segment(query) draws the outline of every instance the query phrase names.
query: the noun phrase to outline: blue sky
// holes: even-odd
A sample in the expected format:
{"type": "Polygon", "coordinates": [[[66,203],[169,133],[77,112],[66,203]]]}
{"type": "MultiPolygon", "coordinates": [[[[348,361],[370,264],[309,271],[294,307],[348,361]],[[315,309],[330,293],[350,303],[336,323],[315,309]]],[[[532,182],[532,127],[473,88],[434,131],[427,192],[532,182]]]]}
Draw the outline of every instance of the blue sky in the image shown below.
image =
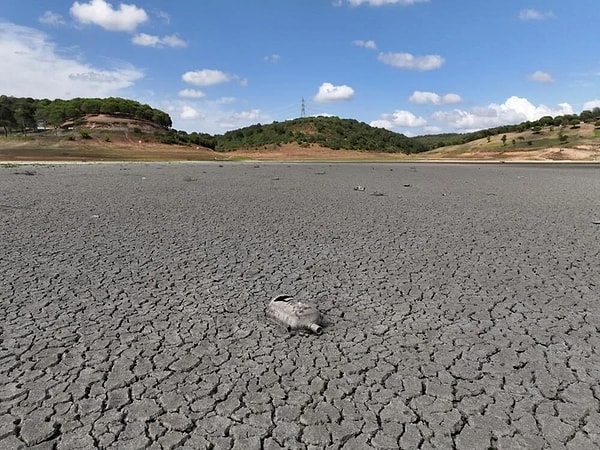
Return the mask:
{"type": "Polygon", "coordinates": [[[306,115],[330,115],[352,118],[412,136],[443,132],[461,132],[536,119],[544,115],[574,114],[600,105],[600,10],[597,0],[304,0],[212,0],[194,1],[128,0],[123,3],[112,0],[24,0],[4,2],[0,15],[0,94],[39,98],[105,97],[116,96],[134,99],[169,113],[177,130],[219,133],[255,123],[267,123],[300,117],[303,97],[306,115]]]}

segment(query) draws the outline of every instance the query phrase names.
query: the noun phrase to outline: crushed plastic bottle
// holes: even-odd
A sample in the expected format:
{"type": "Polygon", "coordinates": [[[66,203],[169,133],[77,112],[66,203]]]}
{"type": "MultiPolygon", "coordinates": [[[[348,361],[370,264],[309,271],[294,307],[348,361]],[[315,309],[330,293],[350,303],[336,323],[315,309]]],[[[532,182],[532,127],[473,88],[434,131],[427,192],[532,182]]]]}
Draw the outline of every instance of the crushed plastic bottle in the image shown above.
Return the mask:
{"type": "Polygon", "coordinates": [[[279,295],[270,300],[266,310],[267,317],[284,326],[288,331],[299,330],[309,330],[316,334],[321,334],[322,330],[321,323],[321,313],[314,307],[296,300],[292,296],[286,295],[279,295]]]}

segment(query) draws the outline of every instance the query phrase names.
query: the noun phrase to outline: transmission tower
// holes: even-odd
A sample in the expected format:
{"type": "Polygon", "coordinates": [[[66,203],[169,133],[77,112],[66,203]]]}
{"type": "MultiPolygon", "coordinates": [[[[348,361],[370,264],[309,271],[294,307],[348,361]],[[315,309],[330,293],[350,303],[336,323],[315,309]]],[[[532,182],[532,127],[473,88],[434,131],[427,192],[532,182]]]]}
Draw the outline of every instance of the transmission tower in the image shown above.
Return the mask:
{"type": "Polygon", "coordinates": [[[302,118],[306,117],[306,113],[305,102],[304,97],[302,97],[301,106],[301,116],[302,118]]]}

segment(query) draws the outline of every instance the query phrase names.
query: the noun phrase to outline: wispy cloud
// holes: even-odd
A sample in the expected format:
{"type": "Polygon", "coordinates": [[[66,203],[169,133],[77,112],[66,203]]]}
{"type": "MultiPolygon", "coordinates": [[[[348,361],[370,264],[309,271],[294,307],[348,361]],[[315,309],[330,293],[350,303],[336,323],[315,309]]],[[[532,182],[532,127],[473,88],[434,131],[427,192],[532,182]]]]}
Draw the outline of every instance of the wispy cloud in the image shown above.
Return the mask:
{"type": "Polygon", "coordinates": [[[50,40],[46,34],[34,29],[6,22],[0,22],[0,53],[6,66],[12,69],[8,71],[0,71],[0,84],[3,94],[26,97],[50,98],[97,97],[116,95],[123,89],[134,85],[136,81],[144,77],[143,71],[130,64],[124,63],[115,64],[111,67],[102,67],[83,62],[80,57],[69,57],[67,52],[50,40]]]}
{"type": "Polygon", "coordinates": [[[232,112],[228,114],[223,114],[215,120],[214,125],[222,129],[228,129],[237,128],[253,124],[270,120],[270,117],[259,109],[251,109],[242,111],[232,112]]]}
{"type": "Polygon", "coordinates": [[[555,17],[554,13],[551,11],[547,11],[543,12],[535,9],[524,9],[520,11],[518,16],[520,20],[525,21],[536,21],[549,19],[555,17]]]}
{"type": "Polygon", "coordinates": [[[91,0],[87,3],[82,3],[75,1],[70,9],[71,15],[79,22],[85,24],[94,24],[110,31],[122,31],[133,32],[141,24],[148,21],[149,17],[145,10],[134,5],[121,3],[118,9],[114,9],[112,5],[104,0],[91,0]]]}
{"type": "Polygon", "coordinates": [[[419,3],[426,3],[430,0],[347,0],[350,5],[354,6],[358,6],[364,4],[371,6],[396,5],[408,6],[419,3]]]}
{"type": "Polygon", "coordinates": [[[318,93],[314,97],[314,101],[319,102],[327,102],[346,101],[351,100],[354,95],[354,89],[346,85],[342,85],[336,86],[328,82],[324,82],[319,88],[318,93]]]}
{"type": "Polygon", "coordinates": [[[353,43],[355,46],[370,49],[377,49],[376,41],[372,40],[354,40],[353,43]]]}
{"type": "Polygon", "coordinates": [[[167,13],[167,12],[160,10],[156,11],[153,14],[164,23],[166,24],[170,24],[171,20],[170,14],[167,13]]]}
{"type": "Polygon", "coordinates": [[[549,73],[541,71],[537,71],[533,73],[527,77],[532,81],[547,84],[553,83],[554,81],[553,77],[549,73]]]}
{"type": "Polygon", "coordinates": [[[38,19],[40,23],[48,25],[56,26],[63,25],[66,23],[64,19],[60,14],[49,11],[45,11],[38,19]]]}
{"type": "Polygon", "coordinates": [[[433,55],[415,56],[409,53],[380,53],[378,57],[379,61],[385,64],[402,69],[424,71],[432,70],[440,68],[445,62],[444,58],[439,55],[433,55]]]}
{"type": "Polygon", "coordinates": [[[275,53],[264,57],[264,60],[268,62],[274,63],[278,62],[281,58],[282,57],[278,54],[275,53]]]}
{"type": "Polygon", "coordinates": [[[157,36],[144,33],[140,33],[133,36],[132,41],[135,45],[145,46],[159,48],[169,47],[174,48],[182,48],[187,47],[187,42],[175,35],[162,36],[157,36]]]}

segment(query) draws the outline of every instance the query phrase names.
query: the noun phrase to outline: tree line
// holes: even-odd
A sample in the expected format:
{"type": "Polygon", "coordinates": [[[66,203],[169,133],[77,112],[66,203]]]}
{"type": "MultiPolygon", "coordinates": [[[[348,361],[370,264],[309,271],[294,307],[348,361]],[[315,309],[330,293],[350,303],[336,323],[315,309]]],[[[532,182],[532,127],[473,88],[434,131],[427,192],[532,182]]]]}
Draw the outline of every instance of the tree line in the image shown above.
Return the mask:
{"type": "Polygon", "coordinates": [[[29,130],[36,130],[39,126],[57,128],[68,122],[78,125],[86,114],[103,114],[118,115],[151,122],[165,129],[154,133],[160,141],[167,144],[197,145],[220,151],[233,151],[237,149],[296,143],[303,146],[316,144],[333,149],[413,153],[417,153],[441,147],[461,144],[480,139],[502,134],[531,130],[535,133],[548,126],[576,126],[581,122],[594,123],[600,128],[600,107],[583,111],[579,114],[563,115],[554,117],[545,116],[535,121],[526,121],[518,124],[501,126],[468,133],[451,133],[411,137],[382,128],[376,128],[353,119],[342,119],[338,117],[315,117],[301,118],[269,124],[257,124],[227,132],[221,135],[195,132],[189,133],[172,129],[171,117],[164,112],[133,100],[112,97],[108,98],[77,98],[69,100],[54,100],[11,97],[0,95],[0,124],[6,137],[11,132],[25,133],[29,130]]]}
{"type": "Polygon", "coordinates": [[[37,130],[38,126],[58,128],[67,121],[77,122],[87,114],[103,114],[120,115],[140,120],[150,121],[164,128],[169,128],[173,125],[170,116],[164,112],[133,100],[112,97],[106,98],[76,98],[68,100],[55,99],[57,100],[9,97],[5,95],[0,95],[0,125],[3,129],[6,137],[12,131],[25,133],[29,130],[37,130]]]}

